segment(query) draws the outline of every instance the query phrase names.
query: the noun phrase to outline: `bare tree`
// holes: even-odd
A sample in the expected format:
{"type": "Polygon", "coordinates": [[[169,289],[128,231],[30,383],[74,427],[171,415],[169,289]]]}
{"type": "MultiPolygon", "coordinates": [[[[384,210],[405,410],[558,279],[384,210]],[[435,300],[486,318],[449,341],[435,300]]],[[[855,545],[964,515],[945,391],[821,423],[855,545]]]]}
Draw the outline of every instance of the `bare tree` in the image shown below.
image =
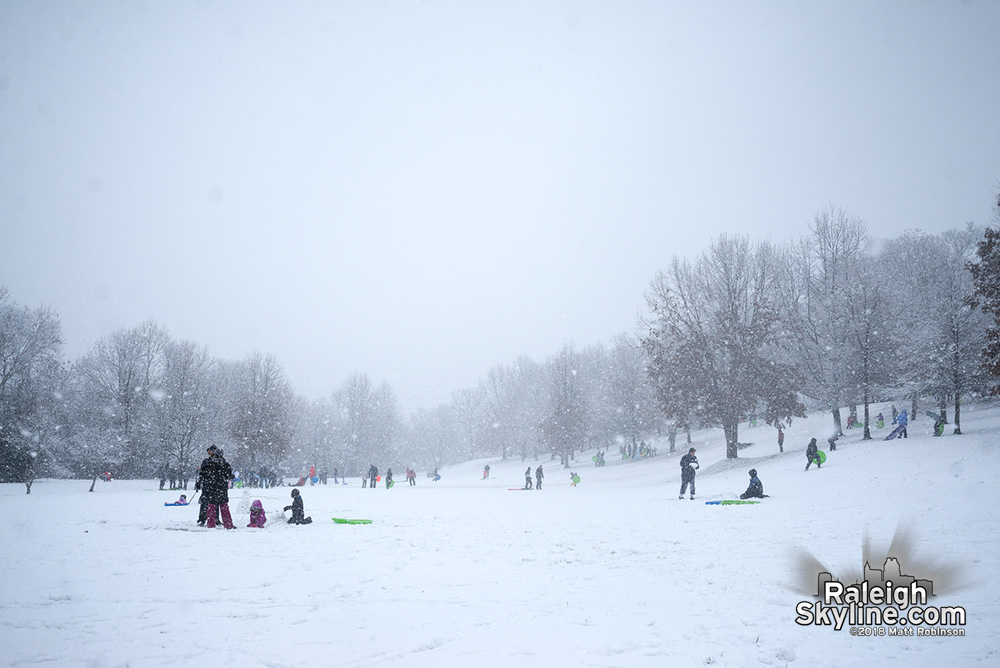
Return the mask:
{"type": "Polygon", "coordinates": [[[738,424],[763,404],[768,424],[805,414],[796,397],[798,379],[791,365],[784,364],[771,348],[778,337],[779,321],[774,301],[779,263],[777,252],[768,244],[751,245],[747,238],[723,236],[713,242],[709,250],[694,264],[675,257],[668,272],[657,274],[646,297],[652,314],[648,335],[641,340],[650,360],[648,371],[657,391],[657,395],[668,419],[693,414],[705,423],[721,425],[725,434],[728,458],[738,457],[738,424]]]}
{"type": "Polygon", "coordinates": [[[830,206],[818,213],[810,227],[810,236],[791,247],[785,267],[781,303],[786,305],[782,317],[796,334],[789,338],[796,360],[796,365],[803,373],[802,392],[831,409],[836,433],[842,433],[843,428],[840,409],[845,403],[854,401],[854,370],[851,364],[850,315],[848,311],[848,294],[852,269],[868,243],[865,223],[842,209],[830,206]]]}
{"type": "Polygon", "coordinates": [[[24,483],[28,494],[44,457],[46,443],[55,427],[50,396],[57,386],[59,370],[58,358],[62,343],[58,315],[48,307],[29,308],[16,305],[9,300],[7,289],[0,285],[0,482],[15,481],[24,483]]]}

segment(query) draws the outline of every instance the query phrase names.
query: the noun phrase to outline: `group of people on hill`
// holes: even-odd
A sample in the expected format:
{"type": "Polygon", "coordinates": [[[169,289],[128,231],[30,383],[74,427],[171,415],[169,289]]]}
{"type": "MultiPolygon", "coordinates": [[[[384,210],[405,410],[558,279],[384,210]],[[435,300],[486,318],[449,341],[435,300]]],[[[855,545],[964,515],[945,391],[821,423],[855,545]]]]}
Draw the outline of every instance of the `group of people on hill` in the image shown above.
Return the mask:
{"type": "Polygon", "coordinates": [[[182,489],[187,490],[190,477],[189,473],[181,468],[176,468],[165,461],[158,469],[157,472],[159,479],[159,489],[163,491],[169,481],[169,490],[182,489]]]}
{"type": "MultiPolygon", "coordinates": [[[[224,451],[212,444],[207,450],[207,456],[198,468],[195,490],[201,492],[198,525],[214,529],[220,522],[227,529],[235,529],[229,506],[229,494],[230,484],[235,477],[231,466],[224,456],[224,451]]],[[[312,520],[304,515],[304,506],[299,489],[291,489],[292,504],[282,509],[293,512],[288,524],[309,524],[312,520]]],[[[251,528],[264,528],[267,519],[266,513],[260,500],[253,500],[250,510],[250,522],[247,526],[251,528]]],[[[186,497],[182,495],[181,500],[186,501],[186,497]]]]}
{"type": "Polygon", "coordinates": [[[638,443],[631,443],[620,446],[620,453],[622,460],[652,457],[657,454],[657,449],[647,445],[643,440],[638,443]]]}

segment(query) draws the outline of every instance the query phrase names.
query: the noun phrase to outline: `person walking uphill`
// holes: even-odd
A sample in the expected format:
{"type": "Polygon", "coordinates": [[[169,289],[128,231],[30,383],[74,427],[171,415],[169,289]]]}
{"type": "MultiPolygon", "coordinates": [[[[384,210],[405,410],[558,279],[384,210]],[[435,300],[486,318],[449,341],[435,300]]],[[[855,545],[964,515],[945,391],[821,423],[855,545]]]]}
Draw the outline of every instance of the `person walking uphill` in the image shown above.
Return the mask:
{"type": "Polygon", "coordinates": [[[690,498],[692,501],[695,497],[695,483],[696,469],[701,468],[695,455],[697,449],[691,448],[687,454],[681,457],[680,465],[682,476],[682,483],[681,485],[679,499],[683,499],[687,487],[690,482],[690,498]]]}
{"type": "Polygon", "coordinates": [[[223,451],[212,444],[207,450],[209,457],[203,461],[200,471],[203,498],[207,501],[207,528],[214,528],[216,524],[216,508],[220,511],[223,524],[226,529],[235,529],[229,509],[229,483],[234,477],[231,467],[224,457],[223,451]]]}
{"type": "Polygon", "coordinates": [[[821,468],[821,461],[818,452],[817,442],[815,438],[811,438],[806,450],[807,464],[804,470],[808,470],[814,460],[817,464],[817,468],[821,468]]]}

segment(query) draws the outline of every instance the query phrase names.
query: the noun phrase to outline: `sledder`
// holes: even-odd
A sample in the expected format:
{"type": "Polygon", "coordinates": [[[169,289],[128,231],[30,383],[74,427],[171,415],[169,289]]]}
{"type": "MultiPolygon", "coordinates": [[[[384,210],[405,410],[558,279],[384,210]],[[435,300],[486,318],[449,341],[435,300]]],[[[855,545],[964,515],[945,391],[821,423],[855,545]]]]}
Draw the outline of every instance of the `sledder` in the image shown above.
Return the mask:
{"type": "Polygon", "coordinates": [[[757,476],[756,468],[749,471],[750,480],[748,488],[744,493],[740,495],[740,499],[757,498],[769,498],[764,493],[762,483],[757,476]]]}
{"type": "Polygon", "coordinates": [[[165,506],[185,506],[189,505],[189,501],[187,499],[186,495],[181,494],[178,500],[172,503],[164,503],[165,506]]]}

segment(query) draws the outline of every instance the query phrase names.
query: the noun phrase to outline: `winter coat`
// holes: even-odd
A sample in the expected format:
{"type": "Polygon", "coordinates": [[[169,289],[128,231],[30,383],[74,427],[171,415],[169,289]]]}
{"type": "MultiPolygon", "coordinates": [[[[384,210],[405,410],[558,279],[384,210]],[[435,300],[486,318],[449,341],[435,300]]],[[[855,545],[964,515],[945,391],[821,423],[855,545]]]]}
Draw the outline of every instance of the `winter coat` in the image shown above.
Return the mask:
{"type": "Polygon", "coordinates": [[[680,464],[682,475],[682,480],[690,481],[694,480],[696,473],[696,469],[700,467],[696,456],[692,454],[687,454],[681,457],[680,464]]]}
{"type": "Polygon", "coordinates": [[[762,483],[757,476],[753,476],[745,493],[741,495],[741,499],[752,498],[762,498],[764,495],[762,483]]]}
{"type": "Polygon", "coordinates": [[[893,420],[893,424],[897,424],[897,423],[905,428],[908,423],[908,417],[906,409],[902,409],[899,413],[893,420]]]}
{"type": "Polygon", "coordinates": [[[250,515],[250,523],[246,526],[257,528],[264,528],[266,521],[266,514],[263,508],[260,500],[254,500],[251,506],[250,515]]]}
{"type": "Polygon", "coordinates": [[[294,524],[299,524],[304,523],[305,516],[304,515],[304,503],[301,496],[296,496],[293,500],[292,504],[283,508],[287,511],[287,510],[291,509],[292,515],[288,522],[294,524]]]}
{"type": "Polygon", "coordinates": [[[229,481],[233,479],[233,472],[228,462],[222,457],[208,457],[203,461],[199,470],[200,483],[204,500],[208,503],[217,505],[228,504],[229,500],[228,492],[229,486],[229,481]]]}
{"type": "Polygon", "coordinates": [[[806,455],[808,460],[818,459],[818,447],[816,443],[816,439],[812,438],[806,449],[806,455]]]}

